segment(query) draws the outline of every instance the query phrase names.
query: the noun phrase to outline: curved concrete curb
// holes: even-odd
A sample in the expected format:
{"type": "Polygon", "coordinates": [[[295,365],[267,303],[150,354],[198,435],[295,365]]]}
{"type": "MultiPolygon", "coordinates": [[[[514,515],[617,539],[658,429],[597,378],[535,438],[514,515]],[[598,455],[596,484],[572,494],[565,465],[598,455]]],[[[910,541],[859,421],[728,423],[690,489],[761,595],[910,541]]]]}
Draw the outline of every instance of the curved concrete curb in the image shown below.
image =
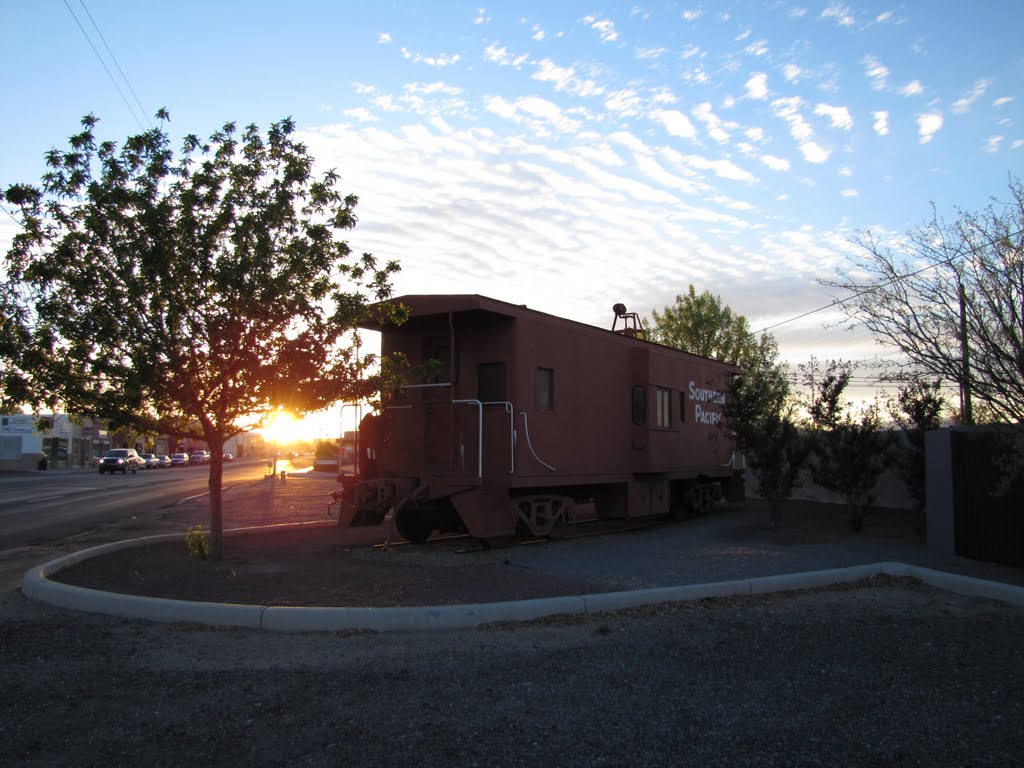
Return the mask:
{"type": "MultiPolygon", "coordinates": [[[[882,575],[912,577],[937,588],[961,594],[992,599],[1024,607],[1024,588],[896,562],[886,562],[841,568],[693,585],[506,602],[415,607],[303,607],[205,603],[145,597],[98,591],[52,581],[48,577],[87,558],[124,548],[154,542],[181,539],[181,534],[168,534],[105,544],[62,557],[27,571],[21,589],[28,598],[63,608],[168,623],[183,622],[289,632],[362,630],[381,631],[408,631],[464,629],[491,623],[525,621],[555,615],[587,615],[670,602],[684,602],[716,597],[745,596],[804,589],[847,583],[882,575]]],[[[267,530],[263,527],[228,530],[224,534],[235,536],[267,530]]],[[[295,526],[268,526],[272,527],[319,527],[334,524],[317,522],[295,526]]]]}

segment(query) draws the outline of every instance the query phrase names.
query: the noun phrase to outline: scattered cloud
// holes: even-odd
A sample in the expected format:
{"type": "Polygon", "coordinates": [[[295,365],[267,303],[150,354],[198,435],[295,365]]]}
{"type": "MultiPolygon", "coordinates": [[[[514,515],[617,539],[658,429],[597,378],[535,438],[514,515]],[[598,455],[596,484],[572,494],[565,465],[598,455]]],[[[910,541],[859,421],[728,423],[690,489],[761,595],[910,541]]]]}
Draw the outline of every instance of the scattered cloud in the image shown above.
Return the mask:
{"type": "Polygon", "coordinates": [[[689,9],[683,11],[682,18],[684,21],[691,22],[695,21],[700,18],[704,14],[703,10],[689,9]]]}
{"type": "Polygon", "coordinates": [[[730,135],[727,129],[733,127],[733,125],[722,121],[714,112],[710,103],[704,102],[695,107],[692,112],[696,119],[702,123],[707,131],[709,136],[719,144],[726,144],[730,139],[730,135]]]}
{"type": "Polygon", "coordinates": [[[900,90],[900,94],[906,96],[918,96],[923,94],[924,88],[920,81],[914,80],[903,86],[900,90]]]}
{"type": "Polygon", "coordinates": [[[871,81],[871,86],[873,90],[880,91],[885,90],[890,72],[888,68],[872,55],[868,55],[863,60],[866,75],[871,81]]]}
{"type": "Polygon", "coordinates": [[[769,51],[766,41],[762,40],[757,40],[748,45],[743,51],[747,54],[756,57],[764,57],[768,55],[769,51]]]}
{"type": "Polygon", "coordinates": [[[435,68],[442,68],[456,64],[461,60],[460,54],[450,54],[443,53],[437,56],[424,56],[418,53],[413,52],[403,47],[401,50],[403,57],[416,63],[422,63],[435,68]]]}
{"type": "Polygon", "coordinates": [[[510,66],[518,68],[529,59],[529,54],[512,55],[506,47],[493,43],[487,46],[484,51],[484,58],[488,61],[503,66],[510,66]]]}
{"type": "Polygon", "coordinates": [[[986,153],[997,153],[1005,137],[1000,135],[993,135],[987,139],[983,148],[986,153]]]}
{"type": "Polygon", "coordinates": [[[577,77],[576,70],[571,67],[562,67],[556,64],[549,59],[544,59],[537,63],[537,68],[531,77],[536,80],[553,83],[556,90],[560,91],[564,90],[584,96],[595,96],[604,93],[604,88],[592,79],[577,77]]]}
{"type": "Polygon", "coordinates": [[[360,122],[374,122],[379,119],[367,109],[361,107],[342,111],[342,114],[346,116],[354,119],[360,122]]]}
{"type": "Polygon", "coordinates": [[[842,27],[851,27],[855,25],[855,18],[851,10],[846,6],[836,3],[834,3],[821,12],[821,18],[834,20],[835,25],[842,27]]]}
{"type": "Polygon", "coordinates": [[[582,22],[590,27],[597,32],[602,42],[613,42],[618,40],[618,33],[613,22],[607,19],[601,18],[591,15],[582,18],[582,22]]]}
{"type": "Polygon", "coordinates": [[[639,116],[644,113],[645,109],[644,100],[637,91],[630,89],[624,89],[609,93],[604,102],[604,106],[611,111],[617,113],[622,116],[631,117],[639,116]]]}
{"type": "Polygon", "coordinates": [[[808,141],[801,144],[799,148],[806,161],[813,164],[822,164],[828,161],[832,153],[813,141],[808,141]]]}
{"type": "Polygon", "coordinates": [[[929,143],[943,126],[943,116],[938,113],[927,113],[918,115],[917,120],[919,139],[920,144],[929,143]]]}
{"type": "Polygon", "coordinates": [[[854,123],[852,115],[847,107],[835,106],[822,103],[815,106],[814,115],[827,117],[830,121],[831,127],[848,131],[852,129],[854,123]]]}
{"type": "Polygon", "coordinates": [[[969,111],[971,107],[987,90],[991,84],[991,80],[981,79],[976,81],[972,89],[962,97],[953,103],[952,110],[955,114],[963,114],[969,111]]]}
{"type": "Polygon", "coordinates": [[[487,24],[491,21],[491,17],[487,16],[485,8],[478,8],[473,23],[477,25],[483,25],[487,24]]]}
{"type": "Polygon", "coordinates": [[[685,71],[680,75],[680,79],[684,82],[690,85],[702,85],[711,82],[711,76],[703,66],[698,64],[697,66],[689,70],[685,71]]]}
{"type": "Polygon", "coordinates": [[[386,44],[392,42],[392,36],[388,33],[382,33],[384,32],[378,34],[378,38],[377,39],[379,44],[386,44]]]}
{"type": "Polygon", "coordinates": [[[752,74],[745,84],[745,93],[746,97],[754,100],[762,100],[766,99],[768,94],[767,79],[767,74],[762,72],[757,72],[752,74]]]}
{"type": "Polygon", "coordinates": [[[489,112],[521,124],[527,124],[535,131],[545,135],[552,129],[562,133],[573,133],[580,129],[580,123],[566,114],[560,106],[549,100],[537,97],[521,97],[511,102],[499,96],[492,96],[485,101],[485,107],[489,112]]]}
{"type": "Polygon", "coordinates": [[[787,124],[791,136],[797,144],[799,150],[807,162],[814,164],[822,164],[829,159],[831,152],[813,140],[813,131],[810,125],[801,113],[804,103],[799,97],[788,97],[773,101],[771,105],[774,114],[787,124]]]}
{"type": "Polygon", "coordinates": [[[685,138],[692,139],[696,137],[696,129],[692,122],[682,113],[676,110],[663,110],[652,113],[651,117],[661,123],[670,135],[685,138]]]}
{"type": "Polygon", "coordinates": [[[873,129],[875,133],[882,136],[889,135],[890,131],[889,126],[889,115],[888,111],[877,111],[872,112],[873,124],[873,129]]]}
{"type": "Polygon", "coordinates": [[[797,64],[786,64],[782,69],[784,78],[789,82],[794,84],[799,82],[803,71],[797,64]]]}
{"type": "Polygon", "coordinates": [[[760,159],[765,166],[774,171],[783,172],[789,171],[791,166],[789,160],[771,155],[762,155],[760,159]]]}
{"type": "Polygon", "coordinates": [[[668,49],[660,47],[658,48],[637,48],[635,52],[636,57],[642,60],[653,59],[657,59],[662,57],[668,53],[668,49]]]}

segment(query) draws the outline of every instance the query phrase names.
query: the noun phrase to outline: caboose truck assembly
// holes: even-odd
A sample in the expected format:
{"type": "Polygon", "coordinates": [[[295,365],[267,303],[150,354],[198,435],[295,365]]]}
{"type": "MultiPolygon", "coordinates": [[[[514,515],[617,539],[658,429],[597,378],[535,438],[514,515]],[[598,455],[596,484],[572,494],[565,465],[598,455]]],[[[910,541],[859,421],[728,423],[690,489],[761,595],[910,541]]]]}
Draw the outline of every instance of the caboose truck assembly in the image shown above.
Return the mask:
{"type": "Polygon", "coordinates": [[[357,438],[357,475],[341,478],[339,525],[376,524],[390,512],[399,536],[419,544],[434,532],[460,531],[489,542],[517,535],[547,536],[562,526],[587,521],[654,517],[703,512],[724,495],[731,500],[743,498],[742,473],[736,469],[735,453],[719,427],[727,384],[736,367],[646,341],[638,317],[617,304],[611,332],[478,295],[411,295],[392,300],[407,307],[409,318],[402,326],[382,328],[381,353],[401,353],[413,363],[431,362],[432,379],[411,383],[383,397],[380,413],[364,419],[357,438]]]}

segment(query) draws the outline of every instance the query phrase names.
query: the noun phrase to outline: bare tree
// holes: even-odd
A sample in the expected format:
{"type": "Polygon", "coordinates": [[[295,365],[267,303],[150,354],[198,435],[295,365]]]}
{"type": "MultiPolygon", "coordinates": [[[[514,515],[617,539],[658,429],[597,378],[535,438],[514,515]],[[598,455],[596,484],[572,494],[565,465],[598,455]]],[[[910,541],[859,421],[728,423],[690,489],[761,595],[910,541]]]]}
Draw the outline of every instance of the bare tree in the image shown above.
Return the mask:
{"type": "Polygon", "coordinates": [[[856,238],[865,253],[835,280],[823,283],[854,295],[841,301],[849,321],[866,326],[881,342],[902,352],[909,368],[917,374],[958,383],[961,389],[962,421],[972,422],[972,400],[981,419],[1024,422],[1024,187],[1019,180],[1010,179],[1010,203],[993,200],[981,214],[958,211],[958,219],[949,225],[934,212],[930,223],[908,233],[905,239],[886,244],[869,231],[856,238]]]}

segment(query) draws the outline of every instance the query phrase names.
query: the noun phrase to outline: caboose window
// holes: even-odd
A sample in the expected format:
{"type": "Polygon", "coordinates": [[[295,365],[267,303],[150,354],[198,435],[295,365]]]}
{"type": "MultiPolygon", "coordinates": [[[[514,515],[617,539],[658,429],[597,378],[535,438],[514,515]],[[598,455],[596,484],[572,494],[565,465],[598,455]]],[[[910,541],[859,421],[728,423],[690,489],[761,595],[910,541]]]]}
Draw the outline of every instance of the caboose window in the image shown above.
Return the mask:
{"type": "Polygon", "coordinates": [[[635,385],[632,389],[632,420],[635,425],[640,426],[646,422],[646,399],[645,388],[641,385],[635,385]]]}
{"type": "Polygon", "coordinates": [[[506,389],[506,369],[504,362],[493,362],[478,364],[478,399],[483,402],[502,402],[507,400],[506,389]]]}
{"type": "Polygon", "coordinates": [[[427,383],[455,383],[451,381],[453,369],[452,361],[453,361],[449,336],[433,336],[424,338],[423,353],[424,361],[433,368],[429,377],[427,383]]]}
{"type": "Polygon", "coordinates": [[[669,428],[672,426],[671,415],[671,394],[670,390],[662,388],[656,388],[656,426],[660,428],[669,428]]]}
{"type": "Polygon", "coordinates": [[[537,411],[551,411],[554,407],[554,369],[539,367],[536,372],[536,392],[535,403],[537,411]]]}

